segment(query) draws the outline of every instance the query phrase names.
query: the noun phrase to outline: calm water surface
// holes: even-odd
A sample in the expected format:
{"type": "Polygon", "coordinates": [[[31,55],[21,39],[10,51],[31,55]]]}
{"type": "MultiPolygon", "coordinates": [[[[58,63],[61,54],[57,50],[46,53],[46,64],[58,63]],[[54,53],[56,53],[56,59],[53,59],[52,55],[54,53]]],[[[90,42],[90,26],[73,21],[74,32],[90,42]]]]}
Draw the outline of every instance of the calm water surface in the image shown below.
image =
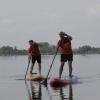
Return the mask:
{"type": "MultiPolygon", "coordinates": [[[[27,81],[26,84],[24,80],[16,80],[19,79],[23,79],[26,71],[27,65],[27,56],[20,56],[4,57],[0,57],[0,100],[99,100],[100,98],[100,55],[74,55],[73,68],[74,69],[73,72],[74,75],[78,76],[79,83],[72,85],[67,85],[66,87],[56,90],[55,90],[49,86],[49,83],[47,88],[42,85],[39,83],[27,81]]],[[[42,56],[42,73],[45,77],[46,76],[53,57],[52,55],[45,55],[47,56],[42,56]]],[[[51,70],[50,77],[57,77],[60,63],[59,61],[60,59],[59,55],[57,55],[55,61],[51,70]]],[[[64,68],[63,75],[68,75],[68,72],[67,63],[64,68]]],[[[38,74],[38,67],[36,63],[33,72],[37,72],[38,74]]]]}

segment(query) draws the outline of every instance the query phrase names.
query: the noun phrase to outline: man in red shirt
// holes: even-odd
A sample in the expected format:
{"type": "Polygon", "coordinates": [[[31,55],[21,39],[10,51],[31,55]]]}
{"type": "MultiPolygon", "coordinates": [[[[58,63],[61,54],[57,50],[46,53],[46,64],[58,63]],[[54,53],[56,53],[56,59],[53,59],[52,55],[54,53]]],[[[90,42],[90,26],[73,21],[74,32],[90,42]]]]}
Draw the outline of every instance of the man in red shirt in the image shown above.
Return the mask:
{"type": "Polygon", "coordinates": [[[72,65],[73,57],[73,53],[71,43],[72,37],[67,34],[63,32],[61,32],[59,33],[60,39],[58,42],[59,49],[61,54],[61,63],[59,71],[59,78],[61,78],[62,73],[65,62],[69,61],[68,62],[69,72],[69,76],[72,77],[72,65]]]}
{"type": "Polygon", "coordinates": [[[39,73],[41,76],[41,54],[39,49],[39,45],[35,42],[33,40],[29,40],[29,44],[30,46],[28,50],[29,55],[29,59],[31,59],[32,63],[30,70],[30,74],[32,74],[33,68],[36,61],[37,61],[39,69],[39,73]]]}

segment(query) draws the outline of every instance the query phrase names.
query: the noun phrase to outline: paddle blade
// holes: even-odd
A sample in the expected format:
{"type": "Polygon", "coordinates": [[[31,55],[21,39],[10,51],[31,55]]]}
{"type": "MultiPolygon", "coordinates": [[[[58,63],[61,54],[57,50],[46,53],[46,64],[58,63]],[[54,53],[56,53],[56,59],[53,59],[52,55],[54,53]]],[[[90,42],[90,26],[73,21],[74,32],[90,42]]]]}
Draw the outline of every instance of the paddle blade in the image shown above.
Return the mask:
{"type": "Polygon", "coordinates": [[[47,87],[47,79],[47,78],[45,79],[40,83],[47,87]]]}

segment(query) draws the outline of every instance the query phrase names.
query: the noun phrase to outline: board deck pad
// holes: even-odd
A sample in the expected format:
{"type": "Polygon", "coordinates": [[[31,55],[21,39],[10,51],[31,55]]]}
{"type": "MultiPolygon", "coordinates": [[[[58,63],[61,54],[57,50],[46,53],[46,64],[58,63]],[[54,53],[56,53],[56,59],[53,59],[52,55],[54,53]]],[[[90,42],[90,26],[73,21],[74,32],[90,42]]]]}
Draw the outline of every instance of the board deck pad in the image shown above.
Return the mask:
{"type": "Polygon", "coordinates": [[[45,78],[43,76],[39,75],[27,75],[26,79],[32,81],[41,81],[45,78]]]}
{"type": "Polygon", "coordinates": [[[63,76],[60,80],[59,78],[55,78],[51,79],[49,83],[50,83],[51,86],[55,87],[59,87],[64,86],[69,84],[73,84],[77,83],[78,79],[77,76],[72,75],[74,76],[71,77],[67,76],[63,76]]]}

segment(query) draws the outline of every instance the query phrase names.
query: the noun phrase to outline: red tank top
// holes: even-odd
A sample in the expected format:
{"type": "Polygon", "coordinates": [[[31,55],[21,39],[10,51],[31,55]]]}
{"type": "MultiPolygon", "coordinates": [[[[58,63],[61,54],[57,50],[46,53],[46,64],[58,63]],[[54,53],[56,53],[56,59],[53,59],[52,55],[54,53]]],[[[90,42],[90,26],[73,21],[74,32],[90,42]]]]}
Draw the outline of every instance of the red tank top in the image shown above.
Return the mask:
{"type": "Polygon", "coordinates": [[[33,45],[29,47],[28,52],[32,54],[31,55],[39,56],[40,54],[40,52],[39,47],[37,43],[34,43],[33,45]]]}
{"type": "Polygon", "coordinates": [[[69,42],[64,43],[64,40],[60,40],[59,39],[58,44],[61,54],[69,54],[73,53],[71,43],[70,39],[69,42]]]}

